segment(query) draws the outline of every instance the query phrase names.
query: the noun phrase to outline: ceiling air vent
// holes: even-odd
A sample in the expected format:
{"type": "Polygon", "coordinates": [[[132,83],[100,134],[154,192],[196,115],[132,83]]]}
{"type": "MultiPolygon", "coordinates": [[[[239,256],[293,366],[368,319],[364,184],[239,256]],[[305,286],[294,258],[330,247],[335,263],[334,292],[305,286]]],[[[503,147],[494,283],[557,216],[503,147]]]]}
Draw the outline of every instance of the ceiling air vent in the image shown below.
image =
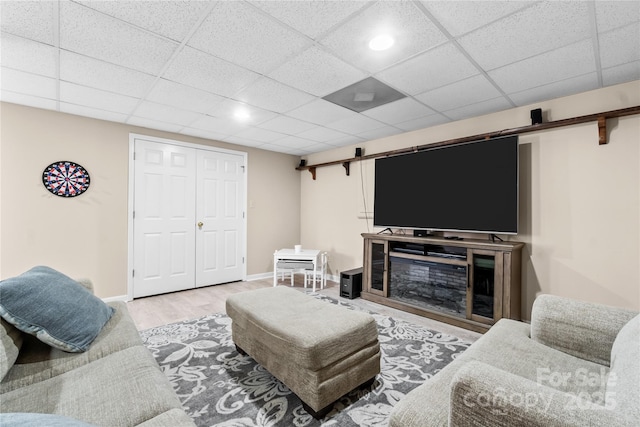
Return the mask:
{"type": "Polygon", "coordinates": [[[357,112],[362,112],[406,97],[406,95],[401,93],[372,77],[369,77],[326,96],[322,98],[333,103],[357,112]]]}

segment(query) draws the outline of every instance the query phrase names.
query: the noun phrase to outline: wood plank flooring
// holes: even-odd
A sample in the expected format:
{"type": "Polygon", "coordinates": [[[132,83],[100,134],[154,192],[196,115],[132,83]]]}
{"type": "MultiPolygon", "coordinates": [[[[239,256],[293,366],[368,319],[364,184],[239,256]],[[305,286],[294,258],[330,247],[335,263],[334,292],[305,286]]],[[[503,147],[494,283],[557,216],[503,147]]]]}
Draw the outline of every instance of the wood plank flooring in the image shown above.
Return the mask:
{"type": "MultiPolygon", "coordinates": [[[[272,286],[272,279],[266,279],[247,282],[237,282],[136,299],[127,303],[128,308],[139,330],[145,329],[179,321],[198,318],[208,314],[225,312],[225,301],[229,295],[239,292],[272,286]]],[[[343,302],[357,306],[370,311],[393,317],[426,327],[430,329],[454,335],[472,343],[479,338],[481,334],[423,317],[408,313],[358,298],[351,300],[339,297],[339,284],[327,280],[326,288],[318,292],[343,302]]],[[[304,291],[302,276],[297,274],[293,289],[304,291]]],[[[290,286],[289,279],[280,283],[281,286],[290,286]]]]}

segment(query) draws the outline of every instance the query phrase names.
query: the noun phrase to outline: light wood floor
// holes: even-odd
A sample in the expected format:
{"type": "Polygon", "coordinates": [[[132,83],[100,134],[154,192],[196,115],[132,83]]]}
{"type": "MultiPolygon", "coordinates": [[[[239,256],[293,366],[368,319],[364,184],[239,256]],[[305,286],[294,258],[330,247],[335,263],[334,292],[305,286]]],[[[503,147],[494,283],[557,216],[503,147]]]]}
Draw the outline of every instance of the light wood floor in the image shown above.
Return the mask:
{"type": "MultiPolygon", "coordinates": [[[[239,292],[272,286],[272,279],[265,279],[247,282],[238,282],[136,299],[128,303],[128,308],[139,330],[144,330],[149,328],[179,321],[198,318],[208,314],[225,312],[225,303],[227,296],[239,292]]],[[[478,333],[398,310],[358,298],[351,300],[339,297],[339,285],[328,280],[326,288],[318,292],[333,298],[362,308],[370,311],[405,320],[438,331],[454,335],[472,343],[480,337],[478,333]]],[[[294,286],[296,290],[305,291],[302,281],[302,275],[297,275],[294,286]]],[[[289,286],[288,278],[286,282],[281,282],[281,286],[289,286]]]]}

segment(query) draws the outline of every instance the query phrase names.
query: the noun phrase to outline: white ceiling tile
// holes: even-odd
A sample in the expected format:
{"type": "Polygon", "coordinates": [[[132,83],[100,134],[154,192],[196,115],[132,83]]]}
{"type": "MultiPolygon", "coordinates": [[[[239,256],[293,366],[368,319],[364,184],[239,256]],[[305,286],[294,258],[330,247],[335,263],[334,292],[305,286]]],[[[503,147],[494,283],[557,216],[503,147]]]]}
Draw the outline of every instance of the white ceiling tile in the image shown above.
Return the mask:
{"type": "Polygon", "coordinates": [[[169,106],[148,101],[144,101],[131,113],[137,117],[163,122],[180,125],[180,127],[189,126],[189,125],[203,116],[202,114],[169,106]]]}
{"type": "Polygon", "coordinates": [[[384,127],[386,125],[378,121],[362,115],[355,115],[355,116],[345,119],[340,120],[327,124],[327,127],[341,131],[348,134],[356,135],[365,132],[384,127]]]}
{"type": "Polygon", "coordinates": [[[0,74],[1,80],[0,88],[13,92],[28,95],[44,98],[53,99],[57,99],[57,80],[46,77],[3,67],[0,74]]]}
{"type": "Polygon", "coordinates": [[[344,60],[370,72],[375,72],[447,41],[445,35],[411,2],[389,1],[380,1],[343,25],[320,41],[344,60]],[[390,49],[376,52],[369,49],[368,45],[372,38],[381,34],[387,34],[394,38],[395,42],[390,49]]]}
{"type": "Polygon", "coordinates": [[[205,116],[188,126],[191,128],[215,132],[216,134],[231,135],[246,129],[250,127],[227,119],[209,116],[205,116]]]}
{"type": "Polygon", "coordinates": [[[229,136],[229,135],[201,129],[197,129],[189,127],[184,127],[186,128],[181,129],[179,133],[196,137],[212,140],[222,141],[224,138],[229,136]]]}
{"type": "Polygon", "coordinates": [[[599,35],[599,41],[601,62],[602,68],[607,68],[635,61],[640,59],[640,23],[635,23],[630,25],[599,35]]]}
{"type": "Polygon", "coordinates": [[[151,74],[157,74],[171,57],[178,45],[168,40],[139,29],[113,18],[73,2],[60,2],[60,48],[94,57],[101,60],[151,74]]]}
{"type": "Polygon", "coordinates": [[[376,129],[358,134],[358,136],[363,138],[367,140],[371,140],[378,139],[398,134],[404,132],[397,128],[390,126],[384,126],[386,127],[376,129]]]}
{"type": "Polygon", "coordinates": [[[144,96],[151,86],[155,79],[153,76],[137,71],[108,63],[82,55],[62,50],[60,53],[60,79],[65,81],[134,97],[140,97],[144,96]]]}
{"type": "Polygon", "coordinates": [[[360,9],[367,5],[367,2],[361,1],[348,1],[344,0],[338,1],[278,1],[268,0],[266,1],[252,1],[252,3],[271,15],[300,32],[314,39],[323,34],[360,9]]]}
{"type": "Polygon", "coordinates": [[[57,75],[57,49],[49,45],[4,33],[2,33],[0,41],[1,45],[1,49],[0,62],[2,66],[31,73],[55,78],[57,75]]]}
{"type": "Polygon", "coordinates": [[[211,2],[199,1],[170,1],[166,0],[158,1],[101,1],[92,0],[78,2],[85,6],[102,12],[106,14],[150,31],[177,41],[182,41],[196,24],[202,15],[208,11],[211,2]]]}
{"type": "Polygon", "coordinates": [[[127,123],[132,125],[137,126],[153,129],[163,130],[164,131],[178,133],[184,126],[176,124],[142,117],[132,116],[127,121],[127,123]]]}
{"type": "Polygon", "coordinates": [[[445,28],[452,36],[456,37],[479,28],[534,3],[531,1],[429,1],[421,0],[421,2],[445,28]]]}
{"type": "Polygon", "coordinates": [[[284,147],[293,148],[302,148],[309,147],[313,145],[317,144],[317,142],[296,136],[287,136],[272,142],[273,144],[284,147]]]}
{"type": "Polygon", "coordinates": [[[234,137],[239,138],[246,138],[255,141],[266,143],[272,142],[276,140],[281,139],[287,136],[287,135],[278,132],[274,132],[264,129],[254,127],[244,130],[233,135],[234,137]]]}
{"type": "Polygon", "coordinates": [[[417,96],[415,98],[438,111],[444,111],[487,100],[498,97],[502,94],[488,81],[484,75],[478,75],[461,81],[453,83],[449,85],[426,92],[417,96]]]}
{"type": "Polygon", "coordinates": [[[503,97],[502,97],[491,100],[484,101],[479,103],[466,106],[447,111],[445,114],[453,120],[460,120],[476,116],[479,116],[512,108],[511,104],[503,97]]]}
{"type": "Polygon", "coordinates": [[[237,94],[234,98],[252,105],[268,110],[280,113],[286,112],[309,102],[315,99],[312,95],[298,90],[266,77],[262,77],[237,94]]]}
{"type": "Polygon", "coordinates": [[[338,147],[342,147],[355,144],[361,143],[367,141],[365,139],[354,135],[355,136],[351,136],[343,137],[327,142],[329,144],[338,147]]]}
{"type": "Polygon", "coordinates": [[[247,104],[230,99],[226,99],[212,109],[210,114],[214,116],[231,120],[237,121],[236,112],[242,111],[249,115],[241,122],[247,125],[256,125],[276,117],[276,113],[258,108],[247,104]]]}
{"type": "Polygon", "coordinates": [[[324,125],[339,120],[357,116],[357,113],[329,102],[322,99],[319,99],[310,103],[300,107],[287,113],[287,115],[295,118],[320,125],[324,125]]]}
{"type": "Polygon", "coordinates": [[[640,21],[640,2],[636,1],[595,1],[596,20],[598,32],[604,32],[616,28],[640,21]]]}
{"type": "Polygon", "coordinates": [[[306,151],[289,147],[282,146],[274,144],[264,144],[257,147],[260,149],[277,152],[288,154],[291,152],[301,152],[305,153],[306,151]]]}
{"type": "Polygon", "coordinates": [[[56,100],[43,98],[35,96],[12,92],[7,90],[0,90],[0,101],[33,107],[38,108],[52,110],[57,110],[57,106],[58,104],[56,100]]]}
{"type": "Polygon", "coordinates": [[[478,74],[477,68],[452,44],[448,43],[411,59],[377,74],[378,79],[406,93],[413,95],[432,89],[478,74]]]}
{"type": "Polygon", "coordinates": [[[431,115],[411,120],[397,124],[394,126],[406,131],[412,131],[426,128],[446,123],[451,121],[450,119],[440,114],[433,114],[431,115]]]}
{"type": "Polygon", "coordinates": [[[114,122],[125,123],[127,116],[126,114],[117,113],[94,108],[61,102],[60,103],[60,112],[87,117],[114,122]]]}
{"type": "Polygon", "coordinates": [[[314,95],[319,96],[324,96],[363,79],[367,77],[364,73],[336,57],[317,47],[312,46],[268,75],[274,79],[314,95]]]}
{"type": "Polygon", "coordinates": [[[551,99],[596,89],[598,85],[597,73],[591,73],[541,86],[515,93],[509,94],[509,98],[518,106],[522,106],[551,99]]]}
{"type": "Polygon", "coordinates": [[[428,115],[433,114],[433,110],[423,105],[412,98],[407,97],[363,112],[362,114],[387,124],[394,124],[406,121],[412,119],[428,115]]]}
{"type": "Polygon", "coordinates": [[[231,136],[229,136],[224,139],[225,142],[246,146],[249,147],[260,147],[264,145],[265,144],[264,142],[251,140],[245,137],[231,136]]]}
{"type": "Polygon", "coordinates": [[[602,72],[603,84],[606,86],[628,82],[634,80],[640,80],[640,61],[636,61],[611,68],[604,69],[602,72]]]}
{"type": "Polygon", "coordinates": [[[463,48],[486,70],[497,68],[574,42],[588,38],[591,33],[588,2],[541,2],[462,37],[458,41],[463,48]]]}
{"type": "Polygon", "coordinates": [[[55,14],[56,3],[52,1],[2,1],[0,4],[0,19],[2,31],[11,34],[23,37],[51,45],[54,45],[55,39],[55,28],[54,23],[57,18],[55,14]]]}
{"type": "Polygon", "coordinates": [[[124,114],[130,114],[133,109],[139,101],[135,98],[103,91],[66,82],[60,82],[60,101],[72,104],[124,114]]]}
{"type": "Polygon", "coordinates": [[[202,90],[197,89],[178,83],[163,79],[159,79],[145,99],[163,104],[190,111],[202,113],[210,113],[226,99],[224,98],[202,90]]]}
{"type": "Polygon", "coordinates": [[[507,94],[548,84],[596,71],[593,46],[590,40],[586,40],[502,67],[489,72],[489,75],[503,91],[507,94]]]}
{"type": "Polygon", "coordinates": [[[350,135],[338,131],[333,129],[319,126],[314,128],[298,134],[298,136],[315,141],[320,142],[327,142],[341,138],[346,137],[350,135]]]}
{"type": "Polygon", "coordinates": [[[305,131],[316,127],[318,125],[281,115],[258,125],[261,128],[267,129],[276,132],[278,132],[289,135],[295,135],[305,131]]]}
{"type": "MultiPolygon", "coordinates": [[[[336,148],[335,146],[323,143],[317,143],[315,144],[304,148],[305,154],[310,153],[316,153],[336,148]]],[[[296,154],[295,150],[290,152],[290,154],[296,154]]]]}
{"type": "Polygon", "coordinates": [[[230,97],[243,88],[261,76],[243,68],[227,62],[208,54],[186,46],[177,56],[164,74],[163,78],[214,93],[221,96],[230,97]]]}
{"type": "Polygon", "coordinates": [[[289,58],[296,54],[311,43],[307,38],[287,28],[274,20],[266,19],[263,13],[247,3],[230,1],[232,2],[218,2],[215,9],[205,20],[189,41],[189,45],[223,59],[264,74],[269,72],[289,58]]]}

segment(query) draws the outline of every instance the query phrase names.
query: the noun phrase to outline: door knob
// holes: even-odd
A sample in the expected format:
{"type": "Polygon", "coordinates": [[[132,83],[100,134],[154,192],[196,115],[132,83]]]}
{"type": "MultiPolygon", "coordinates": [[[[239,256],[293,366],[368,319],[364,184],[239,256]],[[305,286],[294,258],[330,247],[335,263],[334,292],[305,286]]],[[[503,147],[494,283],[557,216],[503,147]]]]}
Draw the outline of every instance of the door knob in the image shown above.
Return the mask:
{"type": "Polygon", "coordinates": [[[204,224],[203,225],[203,221],[202,223],[201,221],[197,223],[197,226],[200,228],[202,228],[204,224]]]}

